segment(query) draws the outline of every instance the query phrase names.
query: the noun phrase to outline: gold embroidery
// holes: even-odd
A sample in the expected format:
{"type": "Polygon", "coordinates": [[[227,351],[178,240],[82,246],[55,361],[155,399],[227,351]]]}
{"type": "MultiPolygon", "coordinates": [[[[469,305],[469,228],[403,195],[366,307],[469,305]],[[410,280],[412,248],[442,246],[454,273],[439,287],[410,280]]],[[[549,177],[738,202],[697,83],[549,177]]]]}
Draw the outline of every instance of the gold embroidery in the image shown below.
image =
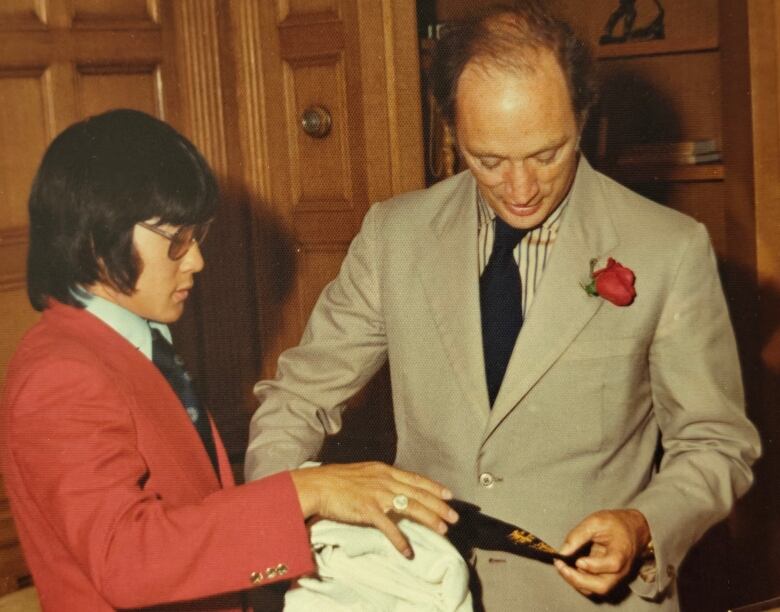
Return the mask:
{"type": "Polygon", "coordinates": [[[528,546],[534,549],[542,552],[554,554],[558,552],[555,549],[528,532],[520,529],[514,529],[509,535],[509,539],[514,543],[521,545],[528,546]]]}

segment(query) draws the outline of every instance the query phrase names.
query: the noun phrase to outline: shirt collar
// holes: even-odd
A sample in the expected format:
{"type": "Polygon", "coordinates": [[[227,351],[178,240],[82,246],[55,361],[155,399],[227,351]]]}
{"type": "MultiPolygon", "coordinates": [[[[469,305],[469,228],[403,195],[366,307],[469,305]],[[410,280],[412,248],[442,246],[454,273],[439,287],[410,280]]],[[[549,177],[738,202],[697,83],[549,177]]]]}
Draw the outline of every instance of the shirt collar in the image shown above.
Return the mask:
{"type": "Polygon", "coordinates": [[[170,343],[171,335],[168,326],[163,324],[147,320],[124,308],[108,300],[84,291],[73,294],[83,303],[87,311],[113,329],[140,351],[148,358],[152,359],[152,340],[150,327],[157,328],[170,343]]]}

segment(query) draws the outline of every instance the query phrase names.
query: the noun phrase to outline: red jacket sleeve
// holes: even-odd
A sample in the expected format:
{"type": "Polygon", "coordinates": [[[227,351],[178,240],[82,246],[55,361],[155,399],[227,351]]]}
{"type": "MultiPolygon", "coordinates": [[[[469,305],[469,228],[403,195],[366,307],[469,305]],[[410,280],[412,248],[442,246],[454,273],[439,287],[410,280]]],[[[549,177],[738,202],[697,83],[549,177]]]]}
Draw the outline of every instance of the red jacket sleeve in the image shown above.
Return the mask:
{"type": "Polygon", "coordinates": [[[54,536],[112,606],[120,608],[136,608],[164,602],[195,599],[301,575],[312,570],[312,561],[302,513],[289,472],[244,485],[220,490],[182,504],[179,491],[150,487],[148,459],[152,442],[139,442],[133,399],[94,365],[74,360],[41,360],[14,377],[7,388],[5,441],[10,472],[6,479],[26,530],[41,541],[54,536]],[[267,568],[287,568],[281,572],[267,572],[267,568]]]}

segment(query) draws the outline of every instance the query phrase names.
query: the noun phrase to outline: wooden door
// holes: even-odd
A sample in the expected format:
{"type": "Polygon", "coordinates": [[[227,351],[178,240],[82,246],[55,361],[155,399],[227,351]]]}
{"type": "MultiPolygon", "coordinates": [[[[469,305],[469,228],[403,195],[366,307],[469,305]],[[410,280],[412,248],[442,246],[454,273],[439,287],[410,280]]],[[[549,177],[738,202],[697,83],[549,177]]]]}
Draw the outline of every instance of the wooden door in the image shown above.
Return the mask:
{"type": "MultiPolygon", "coordinates": [[[[220,57],[228,161],[223,189],[224,204],[218,222],[224,234],[207,246],[200,319],[212,329],[203,334],[202,369],[211,406],[226,400],[232,411],[219,424],[234,460],[241,462],[246,443],[248,417],[256,406],[251,390],[258,378],[273,377],[279,352],[297,343],[314,302],[324,285],[336,275],[344,254],[371,202],[423,185],[423,172],[419,85],[419,63],[414,0],[234,0],[218,12],[219,28],[223,35],[220,57]],[[318,138],[305,134],[300,123],[305,110],[317,107],[327,110],[332,123],[328,134],[318,138]],[[251,264],[250,276],[236,277],[235,267],[251,264]]],[[[384,434],[387,411],[379,426],[384,434]]]]}
{"type": "MultiPolygon", "coordinates": [[[[262,5],[257,34],[263,43],[262,71],[251,74],[240,89],[250,90],[254,77],[264,95],[265,122],[257,126],[264,135],[261,149],[269,155],[255,167],[256,175],[249,177],[259,192],[257,239],[258,283],[264,292],[259,315],[264,343],[261,362],[261,376],[273,376],[279,351],[297,342],[319,291],[335,275],[348,246],[372,202],[422,185],[419,77],[414,2],[343,0],[283,0],[262,5]],[[333,124],[328,134],[320,138],[308,135],[300,126],[306,110],[326,108],[333,124]],[[279,231],[289,239],[289,262],[279,255],[279,231]]],[[[258,115],[258,109],[247,107],[245,115],[258,115]]]]}

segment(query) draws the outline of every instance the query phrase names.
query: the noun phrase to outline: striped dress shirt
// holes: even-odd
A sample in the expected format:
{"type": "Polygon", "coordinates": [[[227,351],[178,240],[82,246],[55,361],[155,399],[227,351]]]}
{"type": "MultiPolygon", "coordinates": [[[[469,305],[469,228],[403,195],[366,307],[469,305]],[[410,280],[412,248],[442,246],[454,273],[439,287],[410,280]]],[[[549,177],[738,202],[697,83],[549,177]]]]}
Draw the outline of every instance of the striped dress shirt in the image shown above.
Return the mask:
{"type": "MultiPolygon", "coordinates": [[[[542,224],[526,234],[514,251],[515,259],[518,263],[522,284],[522,305],[524,318],[528,311],[540,282],[547,262],[551,253],[569,197],[568,195],[564,200],[542,224]]],[[[477,189],[478,225],[478,262],[480,276],[486,267],[493,247],[496,214],[477,189]]]]}

